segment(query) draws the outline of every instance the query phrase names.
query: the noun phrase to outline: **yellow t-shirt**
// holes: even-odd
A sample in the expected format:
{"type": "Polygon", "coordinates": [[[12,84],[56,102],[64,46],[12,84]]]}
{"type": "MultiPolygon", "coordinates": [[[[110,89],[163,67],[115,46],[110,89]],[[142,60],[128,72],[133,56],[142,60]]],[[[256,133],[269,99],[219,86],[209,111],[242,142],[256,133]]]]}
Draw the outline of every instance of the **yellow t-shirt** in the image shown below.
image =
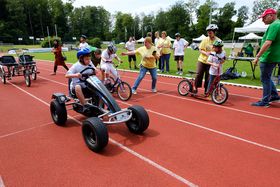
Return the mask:
{"type": "MultiPolygon", "coordinates": [[[[210,39],[211,38],[207,37],[203,39],[200,44],[199,47],[200,50],[203,50],[207,52],[212,52],[213,50],[213,45],[214,41],[219,40],[221,40],[217,37],[216,36],[214,40],[210,40],[210,39]]],[[[198,61],[206,64],[208,57],[207,55],[200,53],[199,58],[198,56],[198,61]]]]}
{"type": "Polygon", "coordinates": [[[148,49],[144,46],[142,47],[141,47],[135,50],[136,55],[137,54],[140,54],[142,58],[141,60],[141,64],[146,68],[150,68],[148,69],[155,68],[156,66],[156,59],[147,59],[144,57],[148,57],[152,55],[155,50],[158,54],[156,47],[152,46],[150,47],[152,48],[148,49]]]}
{"type": "Polygon", "coordinates": [[[171,53],[171,49],[170,48],[172,45],[170,39],[166,37],[165,39],[161,38],[158,42],[158,46],[162,46],[161,51],[162,54],[169,54],[171,53]]]}

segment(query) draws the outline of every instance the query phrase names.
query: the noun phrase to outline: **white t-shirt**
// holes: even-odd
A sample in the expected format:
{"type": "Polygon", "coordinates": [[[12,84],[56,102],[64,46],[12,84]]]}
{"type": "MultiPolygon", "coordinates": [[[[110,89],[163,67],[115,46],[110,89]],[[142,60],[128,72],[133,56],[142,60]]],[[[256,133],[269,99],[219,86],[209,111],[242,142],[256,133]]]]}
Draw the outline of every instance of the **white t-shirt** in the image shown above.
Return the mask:
{"type": "Polygon", "coordinates": [[[181,38],[180,38],[179,42],[178,40],[175,40],[173,44],[174,52],[174,56],[184,56],[184,52],[185,46],[187,46],[189,44],[185,39],[181,38]]]}
{"type": "Polygon", "coordinates": [[[80,43],[79,45],[79,49],[89,48],[89,46],[87,42],[83,42],[85,43],[80,43]]]}
{"type": "MultiPolygon", "coordinates": [[[[77,62],[71,66],[71,67],[67,72],[66,74],[74,74],[79,73],[83,70],[88,67],[92,67],[92,68],[96,69],[96,68],[92,62],[91,61],[89,65],[85,65],[81,64],[79,61],[77,62]]],[[[73,86],[74,86],[78,83],[81,82],[79,78],[72,78],[72,81],[70,85],[70,89],[72,90],[73,86]]],[[[93,70],[89,69],[82,73],[89,74],[93,73],[93,70]]]]}
{"type": "Polygon", "coordinates": [[[129,51],[134,51],[135,49],[135,41],[130,41],[132,42],[129,41],[127,42],[126,43],[125,48],[129,51]]]}
{"type": "Polygon", "coordinates": [[[108,50],[109,49],[107,49],[103,51],[101,55],[101,64],[108,62],[106,63],[111,62],[112,62],[112,60],[116,57],[118,56],[115,54],[113,54],[109,55],[108,50]]]}
{"type": "Polygon", "coordinates": [[[207,61],[212,63],[219,64],[219,67],[216,67],[211,65],[210,69],[209,70],[210,75],[221,75],[223,73],[222,70],[222,66],[221,61],[223,61],[224,60],[226,55],[224,51],[222,53],[218,54],[214,53],[216,52],[211,52],[211,54],[209,56],[207,61]]]}

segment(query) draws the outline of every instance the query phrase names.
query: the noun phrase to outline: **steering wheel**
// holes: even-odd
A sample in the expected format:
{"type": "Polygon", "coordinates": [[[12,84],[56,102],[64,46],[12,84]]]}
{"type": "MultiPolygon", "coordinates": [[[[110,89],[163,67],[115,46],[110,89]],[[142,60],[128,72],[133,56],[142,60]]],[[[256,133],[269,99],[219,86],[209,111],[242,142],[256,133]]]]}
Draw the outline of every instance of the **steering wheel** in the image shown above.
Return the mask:
{"type": "Polygon", "coordinates": [[[84,69],[79,73],[83,76],[80,78],[78,78],[82,81],[84,81],[88,78],[93,75],[95,75],[95,69],[92,67],[88,67],[84,69]],[[88,70],[93,70],[93,73],[83,73],[88,70]]]}

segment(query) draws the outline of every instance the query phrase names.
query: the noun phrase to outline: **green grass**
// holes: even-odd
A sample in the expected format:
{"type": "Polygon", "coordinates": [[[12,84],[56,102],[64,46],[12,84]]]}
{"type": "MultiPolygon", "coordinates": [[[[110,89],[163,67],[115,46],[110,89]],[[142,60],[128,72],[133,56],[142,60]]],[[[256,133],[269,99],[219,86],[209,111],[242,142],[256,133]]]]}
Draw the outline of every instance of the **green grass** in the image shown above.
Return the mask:
{"type": "MultiPolygon", "coordinates": [[[[247,74],[247,77],[243,78],[242,77],[237,79],[228,80],[225,82],[230,82],[234,83],[252,85],[257,86],[261,86],[260,77],[260,71],[259,67],[260,66],[256,67],[255,73],[256,79],[252,79],[252,73],[250,65],[250,64],[251,63],[242,61],[237,63],[236,67],[238,72],[240,73],[244,70],[247,74]]],[[[187,49],[185,53],[184,66],[184,73],[186,74],[188,69],[189,70],[196,70],[197,59],[199,55],[199,53],[197,50],[187,49]]],[[[128,61],[128,57],[126,56],[121,56],[120,53],[124,51],[125,51],[124,46],[125,45],[120,45],[119,44],[117,53],[124,63],[120,65],[120,67],[118,68],[125,69],[129,69],[128,61]]],[[[34,55],[36,59],[40,59],[54,61],[54,57],[53,53],[34,53],[31,55],[34,55]]],[[[76,55],[77,51],[71,51],[67,52],[64,53],[67,57],[67,62],[71,63],[75,63],[77,60],[76,55]]],[[[170,58],[170,74],[175,75],[176,70],[177,71],[176,67],[176,63],[174,60],[173,53],[170,58]]],[[[227,60],[223,67],[224,71],[228,68],[233,66],[232,61],[233,60],[227,60]]],[[[140,62],[140,58],[138,55],[137,60],[137,64],[141,63],[140,62]]],[[[230,50],[231,49],[226,49],[227,55],[229,54],[230,50]]],[[[37,47],[35,46],[28,46],[30,48],[37,47]]],[[[143,46],[140,44],[136,46],[138,47],[143,46]]],[[[27,47],[26,45],[21,47],[27,47]]],[[[280,88],[280,86],[277,86],[277,88],[280,88]]]]}

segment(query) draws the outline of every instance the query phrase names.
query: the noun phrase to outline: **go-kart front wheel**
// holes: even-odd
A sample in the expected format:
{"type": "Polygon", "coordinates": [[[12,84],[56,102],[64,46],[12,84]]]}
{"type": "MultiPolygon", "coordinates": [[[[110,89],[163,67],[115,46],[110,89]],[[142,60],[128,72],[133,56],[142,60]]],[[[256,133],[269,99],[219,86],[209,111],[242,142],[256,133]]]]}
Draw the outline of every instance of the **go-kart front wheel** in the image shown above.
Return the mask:
{"type": "Polygon", "coordinates": [[[31,86],[31,80],[29,72],[25,72],[24,75],[26,86],[29,87],[31,86]]]}
{"type": "Polygon", "coordinates": [[[50,106],[50,110],[52,118],[56,125],[61,126],[65,125],[65,124],[67,120],[67,112],[66,107],[64,103],[62,104],[61,104],[56,100],[52,100],[50,106]]]}
{"type": "Polygon", "coordinates": [[[107,128],[99,118],[95,117],[92,117],[85,120],[82,125],[82,132],[84,140],[88,148],[95,152],[99,152],[100,151],[105,147],[107,146],[109,138],[107,128]]]}
{"type": "Polygon", "coordinates": [[[149,124],[149,118],[148,114],[145,109],[141,106],[134,106],[127,108],[130,109],[132,112],[132,116],[130,120],[126,122],[127,128],[128,126],[129,131],[135,134],[140,134],[142,133],[148,128],[149,124]]]}
{"type": "Polygon", "coordinates": [[[6,84],[6,77],[4,73],[1,75],[1,80],[3,84],[6,84]]]}

